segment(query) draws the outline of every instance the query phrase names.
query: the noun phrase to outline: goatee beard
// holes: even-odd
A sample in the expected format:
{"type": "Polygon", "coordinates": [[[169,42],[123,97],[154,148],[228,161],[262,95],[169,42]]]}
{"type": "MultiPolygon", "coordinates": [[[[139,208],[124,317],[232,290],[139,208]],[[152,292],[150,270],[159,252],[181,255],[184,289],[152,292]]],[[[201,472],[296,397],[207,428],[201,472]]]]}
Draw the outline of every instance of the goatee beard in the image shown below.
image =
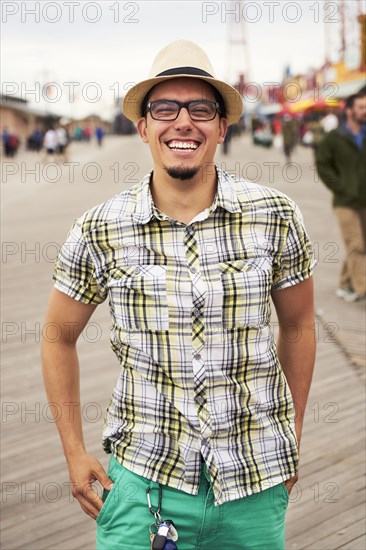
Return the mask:
{"type": "Polygon", "coordinates": [[[166,171],[171,178],[178,179],[182,180],[182,181],[191,179],[197,174],[199,169],[197,168],[175,167],[164,167],[166,171]]]}

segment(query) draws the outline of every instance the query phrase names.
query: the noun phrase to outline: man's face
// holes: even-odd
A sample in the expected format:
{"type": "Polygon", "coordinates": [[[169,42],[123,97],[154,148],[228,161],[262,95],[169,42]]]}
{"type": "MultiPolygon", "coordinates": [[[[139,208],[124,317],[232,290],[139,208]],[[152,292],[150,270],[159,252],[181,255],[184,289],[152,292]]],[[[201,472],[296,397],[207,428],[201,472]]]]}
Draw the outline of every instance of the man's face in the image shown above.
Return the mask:
{"type": "Polygon", "coordinates": [[[358,124],[366,124],[366,97],[362,97],[355,100],[352,108],[346,110],[347,118],[358,124]]]}
{"type": "MultiPolygon", "coordinates": [[[[217,115],[212,121],[192,121],[186,108],[182,108],[177,119],[173,121],[162,121],[154,120],[148,111],[146,117],[140,119],[137,126],[140,136],[145,143],[149,143],[154,162],[154,170],[161,169],[168,173],[171,177],[183,180],[192,178],[205,166],[213,162],[217,144],[222,143],[226,133],[227,121],[217,115]],[[182,147],[191,145],[191,148],[178,148],[182,147]]],[[[159,100],[175,100],[181,102],[185,102],[204,99],[216,102],[215,96],[211,86],[202,81],[188,78],[179,78],[171,81],[166,81],[154,87],[149,98],[149,102],[159,100]]]]}

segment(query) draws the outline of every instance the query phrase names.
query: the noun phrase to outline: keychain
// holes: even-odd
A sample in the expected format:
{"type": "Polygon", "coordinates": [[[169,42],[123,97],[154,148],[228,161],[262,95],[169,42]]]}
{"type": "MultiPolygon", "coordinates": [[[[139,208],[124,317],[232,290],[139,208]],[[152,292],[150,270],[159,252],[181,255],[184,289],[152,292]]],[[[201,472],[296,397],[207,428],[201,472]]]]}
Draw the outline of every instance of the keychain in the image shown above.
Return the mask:
{"type": "Polygon", "coordinates": [[[150,492],[150,487],[148,487],[146,491],[149,510],[154,517],[155,521],[150,524],[149,528],[150,534],[151,550],[178,550],[175,542],[178,538],[178,533],[172,520],[163,520],[160,514],[161,510],[162,496],[162,489],[159,483],[159,489],[158,506],[157,510],[154,510],[151,505],[150,492]],[[155,533],[153,530],[153,526],[157,529],[155,533]]]}

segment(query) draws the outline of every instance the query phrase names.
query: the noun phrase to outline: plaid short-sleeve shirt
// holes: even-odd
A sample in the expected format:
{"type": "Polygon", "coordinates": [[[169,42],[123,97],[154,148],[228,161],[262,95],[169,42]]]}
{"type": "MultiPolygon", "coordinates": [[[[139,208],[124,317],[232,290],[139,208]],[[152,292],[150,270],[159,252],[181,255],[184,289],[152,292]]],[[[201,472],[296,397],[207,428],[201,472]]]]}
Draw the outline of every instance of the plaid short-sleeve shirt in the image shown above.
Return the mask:
{"type": "Polygon", "coordinates": [[[270,292],[299,283],[311,276],[314,264],[312,249],[298,207],[281,192],[242,180],[236,180],[218,169],[218,186],[213,204],[186,224],[166,216],[154,205],[149,186],[151,174],[136,185],[88,211],[75,222],[57,260],[54,277],[55,287],[75,299],[89,304],[99,304],[108,298],[112,320],[111,345],[122,367],[106,414],[103,438],[104,449],[130,470],[158,482],[196,495],[198,489],[201,461],[205,461],[212,480],[216,505],[261,491],[296,474],[298,459],[292,398],[277,356],[270,320],[270,292]]]}

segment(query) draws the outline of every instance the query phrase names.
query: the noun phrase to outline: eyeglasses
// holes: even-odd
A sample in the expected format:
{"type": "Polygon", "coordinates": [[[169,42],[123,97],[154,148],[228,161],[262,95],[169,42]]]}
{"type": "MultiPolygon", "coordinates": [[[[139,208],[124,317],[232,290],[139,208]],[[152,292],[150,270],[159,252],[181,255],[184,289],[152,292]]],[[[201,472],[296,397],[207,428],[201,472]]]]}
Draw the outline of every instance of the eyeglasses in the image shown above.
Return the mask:
{"type": "Polygon", "coordinates": [[[197,100],[184,103],[172,100],[158,100],[147,103],[145,114],[148,110],[154,120],[165,121],[173,121],[177,119],[182,108],[186,108],[190,116],[193,121],[209,121],[214,119],[219,109],[219,104],[215,102],[207,100],[197,100]]]}

